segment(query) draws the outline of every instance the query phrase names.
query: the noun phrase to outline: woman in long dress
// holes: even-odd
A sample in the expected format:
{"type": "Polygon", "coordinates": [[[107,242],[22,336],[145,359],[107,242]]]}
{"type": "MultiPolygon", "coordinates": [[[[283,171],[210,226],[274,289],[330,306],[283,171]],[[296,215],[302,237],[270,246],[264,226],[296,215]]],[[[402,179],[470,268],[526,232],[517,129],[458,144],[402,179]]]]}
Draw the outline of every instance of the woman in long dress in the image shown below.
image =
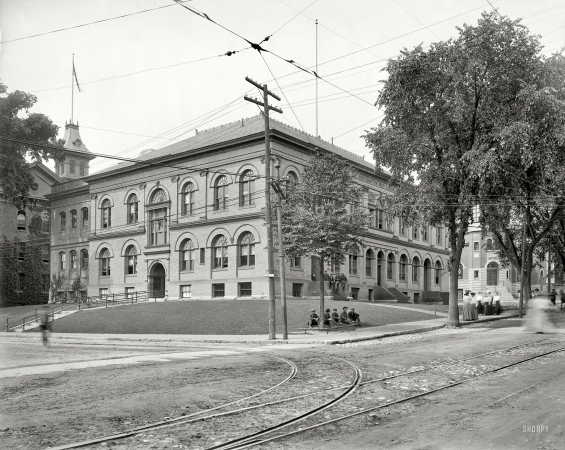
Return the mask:
{"type": "Polygon", "coordinates": [[[463,299],[463,309],[462,320],[465,321],[470,321],[474,319],[472,319],[471,302],[471,298],[469,295],[469,291],[466,291],[464,296],[463,299]]]}
{"type": "Polygon", "coordinates": [[[483,300],[483,298],[480,291],[479,291],[476,296],[475,299],[476,297],[477,310],[478,314],[484,314],[484,307],[482,302],[483,300]]]}
{"type": "Polygon", "coordinates": [[[499,315],[501,311],[501,304],[502,302],[500,293],[497,291],[495,291],[495,294],[493,298],[494,304],[494,314],[499,315]]]}
{"type": "Polygon", "coordinates": [[[476,301],[475,294],[474,292],[471,292],[471,314],[472,320],[478,320],[478,316],[477,305],[476,301]]]}

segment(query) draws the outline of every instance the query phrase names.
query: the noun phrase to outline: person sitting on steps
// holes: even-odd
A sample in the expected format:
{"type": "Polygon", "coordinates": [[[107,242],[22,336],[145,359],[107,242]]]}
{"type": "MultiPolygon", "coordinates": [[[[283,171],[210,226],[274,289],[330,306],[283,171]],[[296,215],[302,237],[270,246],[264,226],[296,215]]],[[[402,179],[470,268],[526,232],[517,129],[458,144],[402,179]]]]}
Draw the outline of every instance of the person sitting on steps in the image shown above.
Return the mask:
{"type": "Polygon", "coordinates": [[[338,324],[340,321],[340,316],[337,311],[337,308],[334,308],[332,313],[331,315],[332,321],[335,323],[333,324],[338,324]]]}
{"type": "Polygon", "coordinates": [[[323,316],[323,324],[325,327],[329,327],[332,328],[336,327],[336,323],[335,322],[332,318],[331,311],[329,308],[327,308],[323,316]]]}
{"type": "Polygon", "coordinates": [[[342,312],[340,316],[340,323],[345,324],[351,324],[348,313],[348,309],[345,305],[345,307],[343,307],[342,312]]]}

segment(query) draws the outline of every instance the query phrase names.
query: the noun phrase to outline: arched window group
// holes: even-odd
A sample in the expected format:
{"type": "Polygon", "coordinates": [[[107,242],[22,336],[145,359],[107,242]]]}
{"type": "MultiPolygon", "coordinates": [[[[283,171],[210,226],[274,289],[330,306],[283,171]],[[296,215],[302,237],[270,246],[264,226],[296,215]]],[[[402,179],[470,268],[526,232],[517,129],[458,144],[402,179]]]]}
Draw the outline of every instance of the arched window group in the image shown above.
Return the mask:
{"type": "MultiPolygon", "coordinates": [[[[163,245],[168,243],[167,218],[167,207],[164,207],[156,209],[151,209],[149,215],[150,219],[149,236],[149,245],[155,246],[158,245],[163,245]]],[[[165,191],[162,189],[157,189],[152,195],[150,201],[150,205],[163,203],[167,201],[167,197],[165,191]]]]}
{"type": "Polygon", "coordinates": [[[100,251],[100,275],[103,276],[110,276],[111,272],[110,263],[110,251],[106,248],[105,248],[100,251]]]}
{"type": "Polygon", "coordinates": [[[78,265],[77,256],[77,252],[73,250],[73,251],[70,252],[70,269],[73,270],[77,269],[78,265]]]}
{"type": "Polygon", "coordinates": [[[254,237],[252,233],[246,232],[241,236],[239,246],[240,266],[244,267],[247,266],[255,266],[255,250],[254,237]]]}
{"type": "Polygon", "coordinates": [[[365,275],[368,277],[372,277],[373,275],[373,269],[374,261],[375,257],[374,252],[372,249],[368,249],[366,253],[366,259],[365,263],[366,273],[365,275]]]}
{"type": "Polygon", "coordinates": [[[195,198],[195,188],[193,182],[187,182],[184,186],[182,192],[182,215],[192,215],[194,211],[195,198]]]}
{"type": "Polygon", "coordinates": [[[254,204],[253,194],[254,196],[254,190],[255,178],[254,173],[250,170],[246,170],[241,174],[240,181],[240,189],[239,206],[248,206],[254,204]]]}
{"type": "Polygon", "coordinates": [[[128,224],[133,224],[138,222],[138,198],[136,194],[132,194],[128,197],[127,202],[127,203],[128,224]]]}
{"type": "Polygon", "coordinates": [[[135,246],[134,245],[130,245],[126,250],[126,274],[131,275],[137,274],[137,251],[135,246]]]}
{"type": "Polygon", "coordinates": [[[214,209],[217,210],[227,209],[228,205],[228,180],[226,176],[222,175],[216,179],[214,186],[214,209]]]}
{"type": "Polygon", "coordinates": [[[181,271],[185,272],[194,270],[195,252],[195,247],[193,241],[190,239],[186,239],[183,244],[181,248],[181,271]]]}
{"type": "Polygon", "coordinates": [[[111,227],[111,203],[109,199],[105,199],[102,203],[101,208],[101,227],[103,228],[107,228],[111,227]]]}
{"type": "Polygon", "coordinates": [[[418,257],[414,257],[412,261],[413,270],[412,271],[412,281],[416,283],[419,281],[420,261],[418,257]]]}
{"type": "Polygon", "coordinates": [[[213,259],[213,268],[215,269],[228,268],[228,242],[224,235],[218,235],[214,240],[212,245],[213,259]]]}
{"type": "Polygon", "coordinates": [[[407,255],[401,255],[399,262],[399,280],[404,281],[408,280],[407,279],[407,268],[408,260],[406,256],[407,255]]]}

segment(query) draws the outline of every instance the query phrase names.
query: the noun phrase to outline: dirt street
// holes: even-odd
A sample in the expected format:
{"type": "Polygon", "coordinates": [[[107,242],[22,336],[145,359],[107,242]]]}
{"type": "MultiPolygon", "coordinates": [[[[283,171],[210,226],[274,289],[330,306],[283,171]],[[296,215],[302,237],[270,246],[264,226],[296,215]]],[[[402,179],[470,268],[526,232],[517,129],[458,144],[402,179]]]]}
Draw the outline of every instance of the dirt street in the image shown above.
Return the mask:
{"type": "Polygon", "coordinates": [[[360,415],[260,445],[256,448],[295,449],[561,449],[565,440],[565,351],[558,352],[482,376],[485,372],[565,346],[565,336],[523,333],[518,320],[505,320],[495,324],[430,332],[334,346],[263,346],[218,344],[182,346],[153,345],[141,346],[123,341],[118,345],[94,346],[75,341],[58,343],[45,351],[37,340],[1,340],[2,366],[0,373],[0,448],[33,449],[47,448],[128,430],[150,423],[185,416],[254,394],[280,383],[292,374],[292,363],[296,364],[297,375],[280,387],[230,408],[249,407],[245,412],[138,432],[128,437],[91,445],[86,448],[145,449],[204,449],[291,419],[336,397],[356,379],[349,361],[360,368],[363,382],[394,376],[386,380],[360,385],[347,399],[275,434],[296,430],[361,411],[360,415]],[[398,404],[365,412],[373,407],[459,381],[463,384],[398,404]],[[283,399],[311,393],[316,394],[279,403],[283,399]],[[51,365],[49,372],[38,370],[51,365]],[[504,401],[496,401],[518,392],[504,401]]]}

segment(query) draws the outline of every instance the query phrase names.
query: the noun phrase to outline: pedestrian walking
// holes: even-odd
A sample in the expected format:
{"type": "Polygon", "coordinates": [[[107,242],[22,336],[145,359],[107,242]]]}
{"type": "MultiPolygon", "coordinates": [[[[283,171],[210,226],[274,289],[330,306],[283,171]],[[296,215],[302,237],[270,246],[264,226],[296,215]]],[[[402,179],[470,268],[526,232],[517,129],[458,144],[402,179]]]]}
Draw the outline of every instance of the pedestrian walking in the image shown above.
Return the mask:
{"type": "Polygon", "coordinates": [[[552,307],[548,294],[542,295],[538,293],[535,297],[529,300],[528,305],[528,312],[526,321],[523,330],[542,334],[545,333],[554,333],[555,329],[549,318],[549,312],[552,307]]]}
{"type": "Polygon", "coordinates": [[[472,313],[471,300],[470,291],[466,291],[464,296],[463,299],[463,305],[462,320],[465,321],[469,321],[473,320],[472,313]]]}
{"type": "Polygon", "coordinates": [[[500,315],[502,303],[501,298],[500,292],[496,291],[493,299],[494,303],[494,314],[499,315],[500,315]]]}
{"type": "Polygon", "coordinates": [[[43,305],[40,309],[40,329],[42,333],[42,341],[45,346],[49,346],[49,336],[52,331],[52,315],[50,309],[47,305],[43,305]]]}
{"type": "Polygon", "coordinates": [[[565,292],[562,288],[560,291],[560,297],[561,303],[560,310],[563,310],[563,305],[565,302],[565,292]]]}
{"type": "Polygon", "coordinates": [[[477,310],[478,314],[484,314],[483,297],[480,291],[478,291],[475,298],[476,298],[477,310]]]}

